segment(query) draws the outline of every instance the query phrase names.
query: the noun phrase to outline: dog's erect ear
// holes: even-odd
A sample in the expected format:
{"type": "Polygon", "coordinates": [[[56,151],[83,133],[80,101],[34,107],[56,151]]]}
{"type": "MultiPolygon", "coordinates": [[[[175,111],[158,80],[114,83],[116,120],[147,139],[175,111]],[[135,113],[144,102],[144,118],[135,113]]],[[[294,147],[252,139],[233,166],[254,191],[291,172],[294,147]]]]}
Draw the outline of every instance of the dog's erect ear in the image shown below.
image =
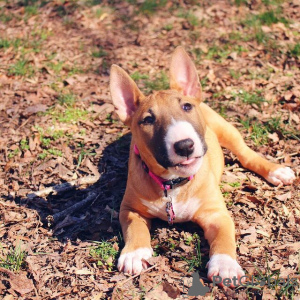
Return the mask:
{"type": "Polygon", "coordinates": [[[196,98],[200,101],[202,100],[202,93],[201,84],[200,84],[195,65],[194,64],[189,56],[186,52],[183,47],[179,46],[174,52],[171,59],[170,74],[170,85],[171,89],[174,89],[188,96],[192,96],[196,98]]]}
{"type": "Polygon", "coordinates": [[[139,104],[139,101],[144,97],[142,93],[139,89],[134,81],[130,77],[123,69],[116,65],[112,65],[110,73],[110,91],[113,103],[116,109],[116,111],[121,121],[127,125],[129,125],[132,116],[139,104]]]}

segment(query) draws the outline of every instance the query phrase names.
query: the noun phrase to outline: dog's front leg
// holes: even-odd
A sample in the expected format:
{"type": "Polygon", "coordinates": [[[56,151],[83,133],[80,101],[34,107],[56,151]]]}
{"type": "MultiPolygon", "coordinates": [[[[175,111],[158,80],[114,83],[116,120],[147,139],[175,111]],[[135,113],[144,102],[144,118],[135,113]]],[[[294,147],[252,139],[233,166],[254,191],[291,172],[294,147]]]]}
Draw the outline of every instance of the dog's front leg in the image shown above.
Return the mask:
{"type": "Polygon", "coordinates": [[[150,258],[153,252],[150,243],[150,229],[151,221],[148,219],[129,209],[121,209],[120,214],[120,222],[122,227],[123,237],[125,241],[125,246],[122,251],[118,261],[118,270],[130,274],[139,274],[142,270],[147,268],[147,263],[145,260],[150,258]]]}
{"type": "Polygon", "coordinates": [[[221,207],[217,206],[211,206],[201,209],[201,211],[197,212],[193,220],[200,225],[204,231],[205,237],[208,241],[210,246],[210,259],[207,265],[208,269],[208,278],[213,281],[214,276],[219,276],[216,282],[220,282],[220,276],[223,280],[229,278],[229,286],[233,287],[238,285],[239,279],[245,275],[242,269],[236,260],[235,230],[233,221],[228,212],[225,205],[221,207]]]}

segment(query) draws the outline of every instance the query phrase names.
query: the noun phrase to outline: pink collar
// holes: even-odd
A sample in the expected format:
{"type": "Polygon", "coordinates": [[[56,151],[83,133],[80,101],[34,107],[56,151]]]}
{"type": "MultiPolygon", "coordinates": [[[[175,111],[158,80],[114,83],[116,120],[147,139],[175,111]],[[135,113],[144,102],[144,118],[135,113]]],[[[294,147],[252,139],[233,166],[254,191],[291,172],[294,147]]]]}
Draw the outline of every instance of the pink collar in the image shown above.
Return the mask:
{"type": "MultiPolygon", "coordinates": [[[[142,159],[142,163],[143,167],[145,170],[154,181],[159,185],[162,190],[164,190],[165,195],[167,198],[167,191],[174,188],[175,187],[183,184],[193,179],[194,177],[194,175],[192,175],[186,178],[179,177],[171,180],[167,180],[154,174],[148,167],[142,159]]],[[[134,147],[134,152],[137,156],[141,158],[139,149],[138,148],[135,144],[134,147]]]]}

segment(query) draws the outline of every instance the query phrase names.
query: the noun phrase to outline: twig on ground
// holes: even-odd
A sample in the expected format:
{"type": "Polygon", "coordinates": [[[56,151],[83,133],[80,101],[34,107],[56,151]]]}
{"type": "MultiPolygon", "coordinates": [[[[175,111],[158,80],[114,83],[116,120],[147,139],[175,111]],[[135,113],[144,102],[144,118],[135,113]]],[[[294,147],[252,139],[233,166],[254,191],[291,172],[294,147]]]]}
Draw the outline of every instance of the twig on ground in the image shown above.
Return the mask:
{"type": "Polygon", "coordinates": [[[88,184],[86,185],[92,184],[98,181],[100,177],[98,176],[86,176],[73,181],[67,182],[61,184],[46,188],[42,190],[32,193],[28,194],[27,197],[28,199],[32,199],[36,197],[43,197],[48,195],[51,193],[56,194],[64,192],[73,189],[73,188],[78,186],[88,184]]]}
{"type": "Polygon", "coordinates": [[[147,269],[141,272],[143,273],[132,276],[125,280],[121,282],[116,284],[117,289],[118,288],[122,286],[126,283],[132,279],[133,279],[141,275],[141,274],[149,272],[151,270],[157,266],[157,264],[154,265],[147,269]]]}
{"type": "Polygon", "coordinates": [[[81,208],[85,207],[91,203],[92,202],[96,201],[100,195],[99,193],[97,197],[95,192],[90,192],[87,197],[79,202],[75,204],[60,212],[56,213],[53,215],[51,215],[47,216],[48,225],[49,227],[57,223],[69,215],[71,215],[76,211],[80,210],[81,208]]]}

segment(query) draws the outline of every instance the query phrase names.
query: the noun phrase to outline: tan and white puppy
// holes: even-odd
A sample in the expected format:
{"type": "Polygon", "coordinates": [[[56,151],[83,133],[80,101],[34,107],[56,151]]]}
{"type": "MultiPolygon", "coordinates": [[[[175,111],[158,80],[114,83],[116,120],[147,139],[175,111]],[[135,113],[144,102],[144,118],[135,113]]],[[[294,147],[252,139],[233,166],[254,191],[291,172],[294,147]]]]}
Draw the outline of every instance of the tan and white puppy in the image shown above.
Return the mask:
{"type": "Polygon", "coordinates": [[[131,274],[139,274],[147,265],[146,260],[152,256],[149,228],[153,218],[179,222],[193,221],[201,226],[210,245],[210,259],[208,263],[208,279],[218,275],[224,278],[242,277],[244,273],[236,259],[235,231],[233,222],[228,212],[219,188],[219,184],[224,165],[224,159],[221,146],[228,148],[237,156],[244,167],[252,170],[274,185],[291,184],[295,178],[293,171],[289,168],[269,162],[247,147],[238,131],[214,111],[202,102],[201,87],[194,64],[182,47],[178,47],[172,56],[170,71],[170,90],[156,91],[145,97],[125,71],[116,65],[111,66],[110,89],[113,103],[121,120],[131,128],[132,135],[127,186],[120,210],[120,218],[125,244],[118,262],[119,270],[131,274]],[[164,187],[171,182],[174,187],[165,192],[164,187]]]}

